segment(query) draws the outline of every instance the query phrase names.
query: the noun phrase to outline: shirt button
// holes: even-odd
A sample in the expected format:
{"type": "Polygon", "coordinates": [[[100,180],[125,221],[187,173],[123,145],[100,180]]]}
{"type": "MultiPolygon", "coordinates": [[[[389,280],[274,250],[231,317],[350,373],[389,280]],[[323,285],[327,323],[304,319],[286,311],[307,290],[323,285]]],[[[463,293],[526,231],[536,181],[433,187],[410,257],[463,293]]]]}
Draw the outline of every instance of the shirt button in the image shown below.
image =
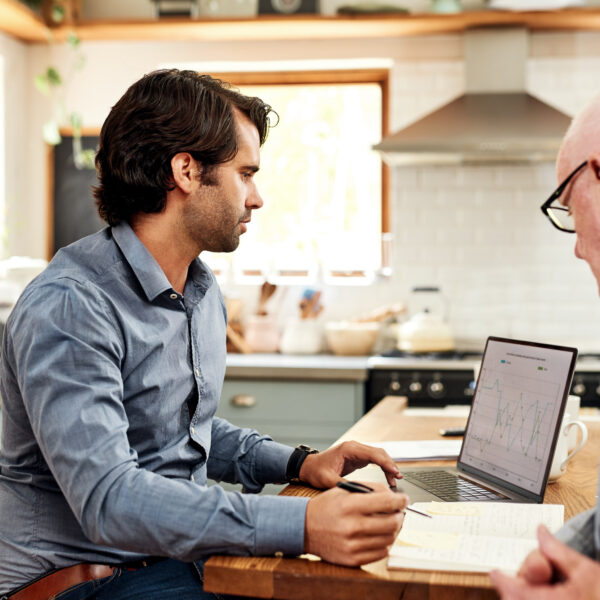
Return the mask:
{"type": "Polygon", "coordinates": [[[192,435],[196,434],[195,433],[195,428],[193,427],[192,426],[190,430],[192,435]]]}
{"type": "Polygon", "coordinates": [[[195,371],[196,376],[200,377],[198,376],[200,376],[200,372],[198,368],[196,368],[195,371]]]}
{"type": "Polygon", "coordinates": [[[194,482],[195,481],[194,476],[192,473],[191,477],[191,481],[194,482]]]}
{"type": "Polygon", "coordinates": [[[170,297],[173,301],[174,300],[178,299],[178,295],[176,293],[172,293],[171,295],[170,293],[170,297]]]}

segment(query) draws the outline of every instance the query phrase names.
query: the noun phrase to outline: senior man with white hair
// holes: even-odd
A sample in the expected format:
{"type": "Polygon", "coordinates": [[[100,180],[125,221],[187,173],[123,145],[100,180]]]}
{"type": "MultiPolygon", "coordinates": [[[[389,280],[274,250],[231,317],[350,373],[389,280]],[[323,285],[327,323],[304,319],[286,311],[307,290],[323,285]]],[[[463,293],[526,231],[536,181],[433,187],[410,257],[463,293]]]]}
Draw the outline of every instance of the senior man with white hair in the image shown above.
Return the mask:
{"type": "MultiPolygon", "coordinates": [[[[573,518],[554,536],[542,525],[538,531],[539,547],[525,559],[516,577],[510,577],[497,571],[491,572],[491,577],[503,600],[600,600],[600,504],[599,500],[596,507],[573,518]]],[[[557,161],[557,174],[560,185],[542,206],[542,210],[557,229],[576,234],[575,255],[588,263],[600,289],[600,96],[598,96],[574,119],[562,142],[557,161]]]]}

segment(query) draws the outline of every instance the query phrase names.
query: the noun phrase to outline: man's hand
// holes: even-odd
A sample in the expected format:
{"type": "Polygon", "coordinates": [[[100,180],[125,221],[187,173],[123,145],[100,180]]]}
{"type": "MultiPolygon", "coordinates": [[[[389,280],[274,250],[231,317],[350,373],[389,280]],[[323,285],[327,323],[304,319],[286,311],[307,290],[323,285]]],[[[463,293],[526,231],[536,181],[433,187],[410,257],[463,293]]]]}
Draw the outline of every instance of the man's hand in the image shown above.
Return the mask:
{"type": "Polygon", "coordinates": [[[355,442],[345,442],[320,453],[307,456],[300,470],[300,480],[305,482],[316,488],[330,488],[335,486],[340,478],[371,463],[379,465],[382,469],[390,486],[395,487],[396,483],[396,478],[400,476],[399,471],[391,457],[383,450],[355,442]]]}
{"type": "Polygon", "coordinates": [[[370,484],[376,492],[365,494],[348,492],[340,488],[334,488],[326,491],[311,499],[307,506],[305,526],[305,551],[319,556],[325,560],[337,564],[349,566],[357,566],[378,560],[387,556],[388,551],[401,527],[404,515],[401,511],[407,506],[408,499],[405,495],[391,492],[383,484],[370,484]]]}
{"type": "Polygon", "coordinates": [[[531,584],[538,585],[551,583],[553,576],[553,567],[551,563],[538,548],[533,551],[528,555],[519,569],[518,576],[531,584]]]}
{"type": "Polygon", "coordinates": [[[594,561],[556,540],[544,526],[540,526],[538,530],[539,550],[532,552],[524,562],[517,577],[510,577],[498,571],[491,571],[490,576],[500,595],[503,600],[571,600],[576,598],[580,600],[600,600],[600,563],[594,561]]]}

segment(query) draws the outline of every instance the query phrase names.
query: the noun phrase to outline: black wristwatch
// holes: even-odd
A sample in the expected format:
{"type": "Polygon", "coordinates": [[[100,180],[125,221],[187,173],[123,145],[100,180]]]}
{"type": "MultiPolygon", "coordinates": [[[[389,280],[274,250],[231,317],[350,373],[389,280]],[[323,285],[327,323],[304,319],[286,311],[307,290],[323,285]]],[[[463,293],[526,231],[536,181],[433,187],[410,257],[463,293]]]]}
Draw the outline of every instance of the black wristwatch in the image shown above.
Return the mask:
{"type": "Polygon", "coordinates": [[[291,483],[300,483],[299,474],[302,465],[308,455],[318,453],[319,451],[308,446],[301,444],[295,448],[289,458],[286,470],[286,480],[291,483]]]}

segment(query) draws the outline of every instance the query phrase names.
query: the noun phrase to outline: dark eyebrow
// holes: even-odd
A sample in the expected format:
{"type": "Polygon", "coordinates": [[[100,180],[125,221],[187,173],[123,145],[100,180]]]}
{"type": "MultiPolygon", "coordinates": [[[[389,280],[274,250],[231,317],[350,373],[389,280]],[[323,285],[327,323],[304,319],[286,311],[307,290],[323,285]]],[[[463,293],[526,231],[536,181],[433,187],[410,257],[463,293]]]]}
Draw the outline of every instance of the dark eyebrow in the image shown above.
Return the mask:
{"type": "Polygon", "coordinates": [[[246,165],[240,167],[240,170],[253,171],[251,172],[255,173],[259,171],[259,167],[255,165],[246,165]]]}

